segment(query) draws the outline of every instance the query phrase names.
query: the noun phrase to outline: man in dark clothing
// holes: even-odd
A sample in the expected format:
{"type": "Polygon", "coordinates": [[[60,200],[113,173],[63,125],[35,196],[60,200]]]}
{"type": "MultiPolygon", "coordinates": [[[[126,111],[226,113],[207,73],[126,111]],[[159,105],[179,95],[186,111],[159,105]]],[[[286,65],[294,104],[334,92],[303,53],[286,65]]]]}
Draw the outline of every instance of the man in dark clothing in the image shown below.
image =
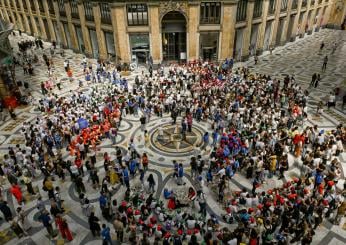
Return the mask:
{"type": "Polygon", "coordinates": [[[317,78],[317,74],[315,72],[312,76],[311,82],[310,83],[310,87],[314,86],[315,82],[317,78]]]}
{"type": "Polygon", "coordinates": [[[322,70],[323,72],[327,70],[326,69],[328,61],[328,56],[325,56],[323,62],[322,70]]]}
{"type": "Polygon", "coordinates": [[[51,221],[51,218],[48,212],[48,211],[45,210],[39,217],[39,219],[47,230],[47,232],[48,232],[50,236],[55,237],[56,235],[54,233],[52,225],[50,221],[51,221]]]}

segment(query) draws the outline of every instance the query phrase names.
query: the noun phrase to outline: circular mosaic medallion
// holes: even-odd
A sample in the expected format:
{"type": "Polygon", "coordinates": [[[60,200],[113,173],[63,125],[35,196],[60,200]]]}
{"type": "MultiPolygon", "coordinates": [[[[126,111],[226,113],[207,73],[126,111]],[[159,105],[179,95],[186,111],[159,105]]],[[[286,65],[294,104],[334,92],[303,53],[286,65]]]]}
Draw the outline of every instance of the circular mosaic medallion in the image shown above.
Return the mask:
{"type": "Polygon", "coordinates": [[[151,146],[157,150],[164,153],[173,154],[185,154],[194,151],[196,147],[200,147],[203,142],[203,131],[196,127],[192,127],[192,132],[186,132],[184,136],[182,133],[181,126],[179,125],[173,125],[166,123],[152,130],[151,135],[151,146]]]}

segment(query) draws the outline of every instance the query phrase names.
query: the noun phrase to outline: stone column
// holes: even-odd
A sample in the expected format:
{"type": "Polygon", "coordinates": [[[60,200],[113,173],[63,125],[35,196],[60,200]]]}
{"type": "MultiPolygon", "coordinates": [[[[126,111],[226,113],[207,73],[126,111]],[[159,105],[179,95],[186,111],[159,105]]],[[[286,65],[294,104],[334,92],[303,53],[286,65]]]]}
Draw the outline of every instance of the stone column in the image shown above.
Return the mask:
{"type": "Polygon", "coordinates": [[[85,13],[84,6],[81,0],[78,3],[78,10],[80,21],[81,28],[83,37],[83,40],[85,48],[85,54],[89,57],[93,56],[92,55],[92,49],[90,39],[89,31],[87,27],[86,26],[85,13]]]}
{"type": "Polygon", "coordinates": [[[127,32],[127,21],[125,5],[124,3],[113,3],[111,6],[112,23],[115,35],[115,40],[117,40],[117,56],[122,60],[119,60],[123,63],[129,63],[131,59],[130,55],[130,51],[129,40],[127,32]]]}
{"type": "Polygon", "coordinates": [[[243,33],[242,48],[241,54],[242,54],[241,60],[244,61],[248,59],[250,55],[250,41],[252,29],[252,25],[253,15],[255,0],[249,0],[247,5],[246,18],[246,26],[243,33]]]}
{"type": "Polygon", "coordinates": [[[56,41],[57,39],[54,28],[50,15],[49,8],[47,0],[43,0],[43,4],[44,10],[46,17],[48,25],[48,30],[45,31],[50,33],[51,40],[49,41],[56,41]]]}
{"type": "Polygon", "coordinates": [[[275,13],[275,18],[272,25],[270,38],[270,42],[269,42],[272,47],[274,47],[276,43],[276,34],[278,30],[279,22],[280,18],[281,4],[281,0],[277,0],[276,2],[275,13]]]}
{"type": "Polygon", "coordinates": [[[17,17],[18,23],[17,27],[22,31],[24,31],[24,26],[21,15],[19,12],[20,10],[20,6],[17,6],[17,5],[16,1],[13,1],[13,4],[15,8],[15,12],[17,17]]]}
{"type": "MultiPolygon", "coordinates": [[[[13,12],[11,6],[9,10],[8,13],[9,11],[9,16],[11,16],[13,23],[14,24],[16,25],[17,23],[16,19],[13,12]]],[[[4,0],[7,2],[7,6],[10,6],[10,0],[4,0]]]]}
{"type": "Polygon", "coordinates": [[[34,0],[35,7],[39,22],[41,32],[40,37],[41,37],[46,40],[47,40],[47,36],[44,24],[42,18],[38,3],[38,1],[36,0],[34,0]]]}
{"type": "Polygon", "coordinates": [[[94,20],[97,38],[98,40],[99,53],[99,57],[102,59],[107,59],[108,55],[107,54],[107,50],[106,45],[105,36],[102,29],[101,28],[101,16],[100,9],[98,3],[93,3],[93,10],[94,20]]]}
{"type": "Polygon", "coordinates": [[[331,25],[333,27],[339,29],[344,20],[346,16],[346,3],[342,4],[344,5],[339,5],[335,4],[338,2],[332,1],[334,2],[329,1],[329,17],[327,23],[331,25]]]}
{"type": "MultiPolygon", "coordinates": [[[[8,22],[10,22],[9,18],[8,11],[3,7],[3,12],[2,10],[4,17],[4,19],[8,22]]],[[[5,5],[5,0],[1,0],[1,1],[2,6],[6,6],[5,5]]]]}
{"type": "Polygon", "coordinates": [[[19,1],[19,8],[20,10],[23,14],[24,24],[24,28],[26,33],[31,34],[31,29],[28,21],[27,16],[24,10],[23,2],[21,1],[19,1]]]}
{"type": "Polygon", "coordinates": [[[188,52],[187,59],[191,61],[191,60],[195,60],[199,58],[199,34],[198,29],[200,16],[199,13],[199,9],[200,3],[198,2],[190,2],[188,6],[188,17],[189,15],[188,24],[188,52]]]}
{"type": "Polygon", "coordinates": [[[60,20],[60,16],[59,9],[57,1],[53,1],[54,11],[56,17],[57,25],[58,25],[57,28],[58,33],[56,34],[60,36],[60,39],[62,43],[59,44],[62,45],[65,47],[67,46],[67,42],[65,34],[63,25],[60,20]]]}
{"type": "Polygon", "coordinates": [[[295,17],[292,29],[292,35],[290,39],[290,41],[294,41],[296,38],[296,34],[298,26],[299,18],[301,13],[302,5],[302,0],[298,0],[297,12],[295,17]]]}
{"type": "Polygon", "coordinates": [[[284,22],[282,34],[280,38],[280,44],[283,45],[286,43],[287,39],[287,34],[289,23],[290,22],[291,12],[292,0],[288,0],[287,5],[286,13],[286,17],[284,18],[284,22]]]}
{"type": "Polygon", "coordinates": [[[227,58],[233,57],[234,42],[235,30],[236,19],[237,5],[237,1],[233,1],[235,2],[225,2],[223,3],[221,25],[220,36],[221,44],[220,42],[219,55],[219,60],[224,60],[227,58]]]}
{"type": "Polygon", "coordinates": [[[71,7],[69,1],[65,1],[65,3],[64,3],[66,15],[69,32],[70,37],[71,41],[72,49],[75,51],[79,51],[78,42],[75,29],[73,23],[72,25],[71,7]]]}
{"type": "MultiPolygon", "coordinates": [[[[332,11],[333,4],[329,2],[326,4],[328,4],[324,17],[323,16],[323,21],[322,25],[325,26],[329,21],[331,17],[331,15],[335,16],[335,14],[332,14],[331,9],[332,11]]],[[[346,3],[344,6],[344,11],[345,9],[344,13],[346,14],[346,3]]],[[[342,12],[341,10],[340,12],[342,12]]]]}
{"type": "Polygon", "coordinates": [[[32,33],[35,36],[40,36],[40,34],[39,34],[37,29],[36,22],[32,13],[31,8],[31,4],[35,4],[32,1],[28,0],[23,0],[26,1],[29,15],[30,16],[32,33]]]}
{"type": "Polygon", "coordinates": [[[258,55],[262,54],[263,50],[265,33],[266,26],[268,13],[269,4],[269,0],[264,0],[262,4],[262,14],[261,23],[259,27],[258,32],[256,46],[256,51],[258,55]]]}
{"type": "Polygon", "coordinates": [[[307,20],[308,26],[308,34],[311,34],[314,28],[314,20],[316,16],[317,11],[315,7],[312,11],[310,18],[310,19],[307,20]]]}
{"type": "Polygon", "coordinates": [[[153,59],[153,63],[156,64],[160,63],[162,60],[162,39],[160,27],[159,5],[159,4],[160,3],[149,3],[148,8],[149,14],[150,42],[150,55],[151,55],[153,59]]]}

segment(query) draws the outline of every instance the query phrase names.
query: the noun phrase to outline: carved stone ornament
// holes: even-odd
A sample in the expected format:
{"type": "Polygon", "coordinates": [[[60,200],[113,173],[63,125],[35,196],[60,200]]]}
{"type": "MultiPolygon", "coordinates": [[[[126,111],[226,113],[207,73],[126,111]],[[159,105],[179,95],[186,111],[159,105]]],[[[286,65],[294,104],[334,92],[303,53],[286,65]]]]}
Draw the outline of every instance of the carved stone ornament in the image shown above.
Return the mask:
{"type": "Polygon", "coordinates": [[[188,6],[187,2],[177,1],[162,1],[164,2],[160,2],[160,6],[159,11],[160,15],[160,19],[162,19],[163,16],[169,12],[173,11],[177,11],[182,12],[186,17],[187,15],[188,6]]]}

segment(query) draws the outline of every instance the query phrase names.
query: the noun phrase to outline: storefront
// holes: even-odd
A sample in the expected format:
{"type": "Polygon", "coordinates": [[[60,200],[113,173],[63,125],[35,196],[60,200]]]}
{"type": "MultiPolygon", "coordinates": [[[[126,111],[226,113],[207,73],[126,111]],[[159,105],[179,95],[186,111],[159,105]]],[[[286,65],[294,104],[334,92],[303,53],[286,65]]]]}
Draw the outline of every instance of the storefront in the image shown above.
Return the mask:
{"type": "Polygon", "coordinates": [[[204,32],[200,33],[200,57],[204,60],[214,60],[214,61],[218,59],[218,47],[219,33],[217,32],[207,32],[203,33],[204,32]]]}
{"type": "Polygon", "coordinates": [[[131,62],[144,63],[146,63],[150,55],[149,35],[145,33],[140,33],[142,34],[130,34],[129,36],[130,42],[131,56],[132,54],[131,62]]]}

